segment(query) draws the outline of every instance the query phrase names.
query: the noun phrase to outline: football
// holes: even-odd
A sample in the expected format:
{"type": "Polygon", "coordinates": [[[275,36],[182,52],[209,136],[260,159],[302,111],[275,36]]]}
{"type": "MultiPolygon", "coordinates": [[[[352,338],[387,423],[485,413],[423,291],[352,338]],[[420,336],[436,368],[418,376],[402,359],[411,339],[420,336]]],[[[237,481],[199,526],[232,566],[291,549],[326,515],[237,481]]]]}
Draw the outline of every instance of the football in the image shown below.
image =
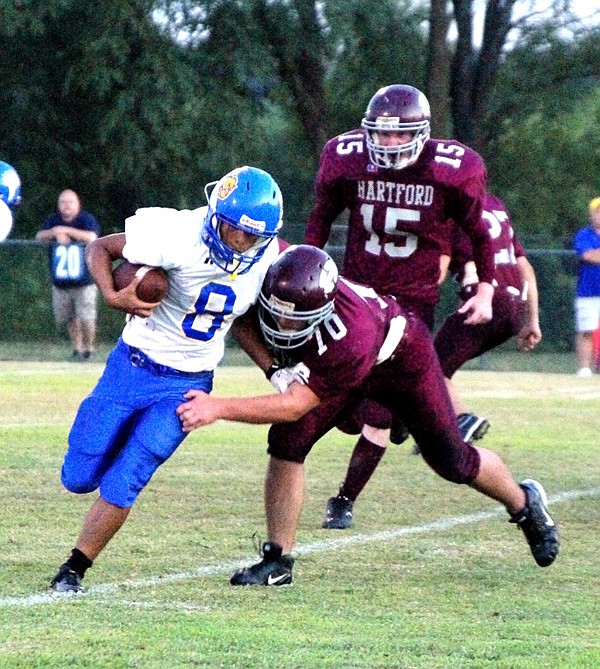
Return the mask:
{"type": "Polygon", "coordinates": [[[141,276],[142,278],[136,289],[137,296],[142,300],[149,303],[160,302],[165,296],[168,290],[169,285],[168,274],[163,268],[131,263],[125,260],[113,270],[113,279],[116,290],[121,290],[130,284],[136,276],[141,276]]]}

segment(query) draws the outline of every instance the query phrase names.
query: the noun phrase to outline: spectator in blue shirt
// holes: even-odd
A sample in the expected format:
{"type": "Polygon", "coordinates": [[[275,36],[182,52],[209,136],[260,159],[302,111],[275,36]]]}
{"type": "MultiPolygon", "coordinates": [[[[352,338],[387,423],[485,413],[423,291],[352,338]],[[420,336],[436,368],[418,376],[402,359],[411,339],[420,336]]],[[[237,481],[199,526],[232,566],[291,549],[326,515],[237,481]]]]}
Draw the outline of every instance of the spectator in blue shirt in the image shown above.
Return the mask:
{"type": "Polygon", "coordinates": [[[82,361],[91,359],[94,350],[97,314],[97,288],[88,271],[85,260],[85,246],[100,235],[100,227],[95,217],[86,211],[82,210],[79,196],[72,190],[68,189],[61,192],[58,198],[57,211],[45,220],[35,238],[49,243],[49,266],[53,284],[52,293],[54,315],[58,326],[66,323],[71,342],[73,360],[82,361]]]}
{"type": "Polygon", "coordinates": [[[579,230],[574,237],[574,248],[578,258],[578,274],[575,304],[576,348],[578,367],[577,376],[582,377],[590,377],[593,373],[594,365],[593,334],[600,324],[600,197],[596,197],[590,201],[588,208],[589,212],[590,225],[579,230]]]}

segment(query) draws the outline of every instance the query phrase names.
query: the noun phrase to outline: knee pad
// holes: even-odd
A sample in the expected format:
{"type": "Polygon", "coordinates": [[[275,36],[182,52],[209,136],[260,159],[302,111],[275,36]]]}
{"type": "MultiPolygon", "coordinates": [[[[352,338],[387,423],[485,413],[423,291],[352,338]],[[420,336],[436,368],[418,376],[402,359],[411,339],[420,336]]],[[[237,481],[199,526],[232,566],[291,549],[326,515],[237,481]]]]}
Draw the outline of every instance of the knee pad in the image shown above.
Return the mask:
{"type": "Polygon", "coordinates": [[[69,467],[65,462],[61,470],[61,481],[63,486],[70,492],[78,494],[83,494],[92,492],[98,488],[100,481],[90,476],[90,472],[78,467],[69,467]]]}

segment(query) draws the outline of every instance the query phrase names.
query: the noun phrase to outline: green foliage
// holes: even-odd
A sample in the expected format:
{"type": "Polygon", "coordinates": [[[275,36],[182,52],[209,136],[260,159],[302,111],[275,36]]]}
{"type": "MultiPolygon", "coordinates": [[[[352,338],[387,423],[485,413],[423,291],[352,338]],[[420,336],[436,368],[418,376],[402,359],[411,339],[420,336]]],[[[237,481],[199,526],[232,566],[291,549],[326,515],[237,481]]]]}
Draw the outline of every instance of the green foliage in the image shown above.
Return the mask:
{"type": "Polygon", "coordinates": [[[331,27],[329,37],[334,55],[327,79],[327,88],[332,110],[331,136],[358,127],[370,98],[378,88],[395,83],[405,83],[423,89],[425,84],[426,36],[422,28],[422,23],[425,17],[424,8],[413,3],[375,0],[352,0],[342,3],[327,3],[325,14],[331,27]]]}
{"type": "Polygon", "coordinates": [[[0,264],[2,268],[0,275],[0,310],[2,325],[2,340],[25,341],[32,339],[53,338],[54,333],[50,286],[50,280],[46,246],[5,244],[0,244],[0,264]]]}
{"type": "Polygon", "coordinates": [[[553,254],[541,252],[531,252],[529,258],[536,273],[539,295],[540,323],[543,335],[543,339],[540,345],[540,350],[569,351],[573,349],[574,335],[574,318],[573,307],[577,267],[577,261],[575,255],[570,251],[563,254],[553,254]]]}
{"type": "MultiPolygon", "coordinates": [[[[58,192],[68,186],[80,192],[86,207],[99,218],[104,233],[122,230],[124,219],[139,206],[195,207],[204,204],[203,185],[237,165],[252,163],[271,171],[282,186],[286,203],[286,235],[298,242],[313,199],[312,186],[317,164],[315,137],[330,136],[358,126],[369,97],[382,85],[401,81],[425,88],[428,5],[410,1],[352,0],[341,2],[241,0],[89,0],[11,0],[1,5],[0,37],[3,47],[0,62],[0,158],[14,163],[23,179],[24,198],[12,237],[32,238],[44,217],[54,209],[58,192]]],[[[598,59],[600,32],[597,26],[580,26],[566,34],[561,28],[569,14],[563,13],[544,23],[519,25],[516,39],[506,47],[486,114],[484,153],[493,188],[506,201],[522,235],[535,235],[541,247],[561,247],[585,218],[585,203],[597,193],[600,156],[596,148],[600,105],[598,59]]]]}
{"type": "Polygon", "coordinates": [[[99,218],[105,232],[122,229],[124,218],[139,206],[160,204],[177,207],[195,207],[204,204],[203,184],[220,176],[202,156],[214,143],[214,123],[202,101],[203,87],[190,54],[179,47],[151,20],[152,3],[142,0],[131,2],[64,2],[46,11],[42,26],[31,15],[34,7],[25,7],[21,40],[13,40],[1,69],[10,75],[0,94],[9,104],[3,104],[5,122],[12,129],[0,141],[0,151],[15,163],[24,181],[24,200],[19,222],[21,236],[31,236],[47,213],[53,209],[57,193],[68,184],[83,195],[87,208],[99,218]],[[73,39],[73,32],[64,25],[76,27],[78,39],[73,39]],[[24,43],[27,57],[23,58],[24,43]]]}
{"type": "MultiPolygon", "coordinates": [[[[48,266],[48,256],[46,244],[31,242],[27,244],[10,242],[0,244],[0,308],[2,328],[0,339],[5,342],[18,342],[26,347],[41,342],[65,342],[68,347],[67,333],[55,325],[52,308],[51,281],[48,266]]],[[[119,335],[124,325],[124,314],[106,306],[100,296],[98,302],[98,340],[114,342],[119,335]]],[[[66,353],[70,355],[70,347],[66,353]]]]}
{"type": "Polygon", "coordinates": [[[597,53],[600,48],[600,29],[592,30],[575,41],[569,41],[545,24],[523,36],[523,40],[507,56],[505,65],[501,70],[493,106],[489,115],[489,144],[485,155],[489,169],[492,189],[502,195],[510,210],[520,233],[536,239],[536,246],[552,248],[570,247],[572,234],[587,220],[587,202],[598,193],[598,174],[600,170],[600,153],[597,149],[597,130],[600,119],[600,90],[598,83],[597,53]]]}
{"type": "MultiPolygon", "coordinates": [[[[52,313],[50,279],[47,267],[47,252],[44,244],[10,242],[0,245],[0,306],[3,327],[0,341],[32,345],[41,341],[54,342],[66,341],[66,335],[54,326],[52,313]]],[[[533,251],[530,257],[538,279],[540,298],[540,314],[541,326],[544,337],[540,349],[546,351],[571,351],[573,346],[573,301],[576,270],[576,259],[571,252],[566,250],[562,253],[542,252],[533,251]]],[[[107,307],[99,296],[98,327],[98,342],[106,344],[116,341],[123,327],[123,314],[107,307]]],[[[442,298],[439,310],[439,320],[456,308],[456,290],[454,282],[447,280],[442,288],[442,298]]],[[[301,242],[302,228],[290,221],[286,223],[285,236],[293,242],[301,242]]],[[[339,249],[327,248],[340,261],[339,249]]]]}

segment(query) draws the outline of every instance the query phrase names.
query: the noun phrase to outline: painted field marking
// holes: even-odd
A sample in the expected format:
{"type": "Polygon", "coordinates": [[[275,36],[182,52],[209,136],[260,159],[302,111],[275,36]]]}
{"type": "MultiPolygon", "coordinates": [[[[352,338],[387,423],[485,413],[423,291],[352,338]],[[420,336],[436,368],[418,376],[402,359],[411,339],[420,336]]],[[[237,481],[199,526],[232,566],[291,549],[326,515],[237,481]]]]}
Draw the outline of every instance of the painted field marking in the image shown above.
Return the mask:
{"type": "MultiPolygon", "coordinates": [[[[29,607],[47,604],[59,604],[78,601],[88,597],[96,602],[98,597],[102,601],[105,596],[129,590],[150,588],[183,581],[208,577],[231,572],[256,560],[255,555],[247,558],[216,565],[210,565],[193,570],[137,580],[132,580],[119,583],[107,583],[89,587],[85,593],[70,595],[54,593],[35,594],[18,597],[0,597],[0,607],[29,607]]],[[[295,555],[303,555],[376,542],[380,543],[406,536],[450,529],[456,526],[480,522],[505,514],[505,507],[497,507],[493,510],[443,519],[415,526],[398,528],[369,534],[360,534],[314,542],[310,544],[298,546],[294,550],[295,555]]],[[[586,497],[600,495],[600,486],[592,489],[568,491],[549,496],[549,505],[586,497]]],[[[133,606],[132,601],[124,601],[124,605],[133,606]]]]}

